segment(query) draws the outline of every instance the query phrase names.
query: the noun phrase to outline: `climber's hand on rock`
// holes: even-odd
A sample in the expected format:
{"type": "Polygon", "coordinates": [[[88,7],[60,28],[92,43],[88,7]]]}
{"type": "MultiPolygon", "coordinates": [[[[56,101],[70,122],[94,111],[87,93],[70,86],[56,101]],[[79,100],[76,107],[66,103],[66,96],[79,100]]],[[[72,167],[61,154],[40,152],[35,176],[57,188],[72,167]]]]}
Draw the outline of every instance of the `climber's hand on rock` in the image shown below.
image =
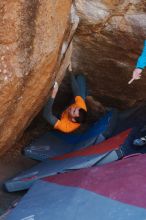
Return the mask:
{"type": "Polygon", "coordinates": [[[68,67],[68,71],[71,72],[72,72],[72,64],[70,63],[68,67]]]}
{"type": "Polygon", "coordinates": [[[55,98],[58,91],[58,87],[59,89],[58,84],[59,83],[55,82],[52,90],[52,94],[51,97],[54,98],[55,98]]]}

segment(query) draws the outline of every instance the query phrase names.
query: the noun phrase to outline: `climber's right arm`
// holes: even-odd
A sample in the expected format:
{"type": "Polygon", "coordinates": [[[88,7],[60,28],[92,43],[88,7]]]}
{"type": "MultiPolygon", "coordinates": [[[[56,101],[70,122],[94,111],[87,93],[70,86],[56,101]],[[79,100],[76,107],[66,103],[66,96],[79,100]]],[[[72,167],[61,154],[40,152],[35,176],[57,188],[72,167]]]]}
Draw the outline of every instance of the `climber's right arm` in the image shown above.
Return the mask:
{"type": "Polygon", "coordinates": [[[70,75],[71,79],[71,86],[73,93],[74,97],[79,96],[81,96],[80,91],[80,89],[77,82],[75,78],[75,76],[71,71],[70,75]]]}

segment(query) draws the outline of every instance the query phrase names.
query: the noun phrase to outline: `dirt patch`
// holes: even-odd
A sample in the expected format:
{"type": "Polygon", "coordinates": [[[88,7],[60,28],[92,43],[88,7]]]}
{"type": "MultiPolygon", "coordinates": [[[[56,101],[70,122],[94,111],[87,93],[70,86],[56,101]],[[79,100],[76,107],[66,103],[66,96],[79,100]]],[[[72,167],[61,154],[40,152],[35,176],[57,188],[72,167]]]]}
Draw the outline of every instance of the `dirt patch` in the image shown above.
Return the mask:
{"type": "Polygon", "coordinates": [[[7,153],[0,158],[0,215],[1,215],[10,207],[12,203],[18,200],[24,195],[26,191],[14,193],[8,193],[3,187],[3,183],[8,179],[14,176],[18,173],[31,167],[37,163],[39,162],[27,158],[21,154],[21,151],[24,147],[26,145],[33,139],[37,137],[42,133],[49,129],[48,125],[46,124],[39,114],[24,133],[23,137],[13,146],[12,147],[7,153]]]}

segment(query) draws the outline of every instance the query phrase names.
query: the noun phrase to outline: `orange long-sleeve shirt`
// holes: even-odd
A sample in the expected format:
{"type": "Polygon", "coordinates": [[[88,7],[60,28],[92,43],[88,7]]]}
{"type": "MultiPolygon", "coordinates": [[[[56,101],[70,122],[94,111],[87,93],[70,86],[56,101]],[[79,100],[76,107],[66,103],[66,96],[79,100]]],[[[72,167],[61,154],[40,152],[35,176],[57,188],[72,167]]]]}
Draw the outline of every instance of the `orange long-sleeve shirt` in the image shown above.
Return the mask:
{"type": "Polygon", "coordinates": [[[80,127],[80,123],[74,122],[72,122],[69,118],[68,113],[68,109],[71,107],[78,107],[84,109],[86,112],[87,110],[87,109],[84,99],[80,96],[76,96],[75,99],[75,103],[74,103],[70,106],[62,113],[60,121],[59,119],[54,126],[54,128],[66,133],[72,132],[78,128],[80,127]]]}

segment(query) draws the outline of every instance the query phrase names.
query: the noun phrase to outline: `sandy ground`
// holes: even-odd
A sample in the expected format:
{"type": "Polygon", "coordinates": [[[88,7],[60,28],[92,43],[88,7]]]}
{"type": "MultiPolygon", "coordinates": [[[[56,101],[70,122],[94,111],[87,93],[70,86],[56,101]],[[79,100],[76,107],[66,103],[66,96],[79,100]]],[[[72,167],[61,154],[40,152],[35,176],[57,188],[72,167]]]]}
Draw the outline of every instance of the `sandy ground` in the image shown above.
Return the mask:
{"type": "Polygon", "coordinates": [[[19,172],[28,168],[34,165],[37,162],[28,159],[20,155],[19,154],[18,158],[14,158],[12,154],[11,155],[12,157],[10,158],[4,157],[5,160],[1,160],[0,163],[0,214],[2,214],[4,210],[7,210],[12,203],[13,202],[18,199],[22,197],[22,195],[26,192],[10,193],[6,192],[3,187],[3,183],[9,178],[13,176],[19,172]]]}

